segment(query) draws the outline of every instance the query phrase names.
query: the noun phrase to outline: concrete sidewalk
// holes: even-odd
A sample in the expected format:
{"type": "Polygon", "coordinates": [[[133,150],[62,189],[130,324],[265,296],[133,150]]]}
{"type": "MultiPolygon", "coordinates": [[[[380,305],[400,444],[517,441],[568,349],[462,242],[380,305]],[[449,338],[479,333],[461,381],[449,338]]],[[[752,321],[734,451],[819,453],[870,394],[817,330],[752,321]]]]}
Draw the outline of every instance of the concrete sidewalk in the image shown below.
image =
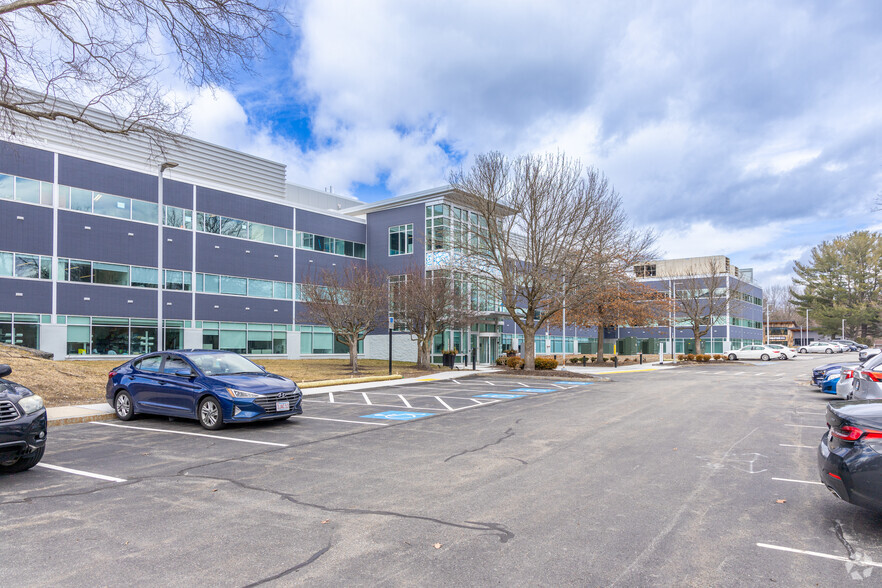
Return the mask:
{"type": "MultiPolygon", "coordinates": [[[[469,377],[474,375],[491,373],[501,371],[494,366],[480,366],[474,371],[470,369],[456,369],[414,378],[368,382],[309,388],[302,391],[304,396],[316,395],[328,392],[336,392],[366,390],[371,388],[384,387],[469,377]]],[[[46,408],[49,427],[100,420],[107,420],[115,418],[115,413],[112,407],[106,403],[99,403],[46,408]]]]}

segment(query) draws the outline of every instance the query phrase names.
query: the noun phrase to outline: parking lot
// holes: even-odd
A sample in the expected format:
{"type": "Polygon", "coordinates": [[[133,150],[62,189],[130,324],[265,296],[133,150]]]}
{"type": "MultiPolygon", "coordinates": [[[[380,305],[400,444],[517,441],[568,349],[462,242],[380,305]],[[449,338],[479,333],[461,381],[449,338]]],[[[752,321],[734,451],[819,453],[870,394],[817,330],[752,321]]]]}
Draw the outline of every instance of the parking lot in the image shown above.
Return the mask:
{"type": "Polygon", "coordinates": [[[607,383],[483,376],[306,396],[303,417],[207,432],[193,422],[147,416],[128,423],[108,421],[53,428],[42,467],[0,480],[0,571],[7,585],[160,584],[164,585],[423,584],[695,585],[824,584],[882,579],[882,518],[835,499],[818,480],[815,451],[823,431],[826,396],[806,384],[812,368],[830,357],[802,357],[794,361],[697,366],[662,371],[613,374],[607,383]]]}

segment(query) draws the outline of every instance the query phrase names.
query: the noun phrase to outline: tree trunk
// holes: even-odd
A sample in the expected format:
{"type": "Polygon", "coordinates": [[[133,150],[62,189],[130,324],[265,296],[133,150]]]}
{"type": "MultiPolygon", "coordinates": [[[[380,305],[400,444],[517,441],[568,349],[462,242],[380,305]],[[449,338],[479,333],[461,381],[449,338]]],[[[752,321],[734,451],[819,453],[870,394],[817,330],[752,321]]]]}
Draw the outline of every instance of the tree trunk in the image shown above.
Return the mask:
{"type": "Polygon", "coordinates": [[[604,328],[600,324],[597,328],[597,363],[602,363],[604,359],[604,328]]]}
{"type": "Polygon", "coordinates": [[[693,329],[693,333],[695,344],[695,348],[696,354],[700,355],[703,354],[703,342],[701,336],[700,329],[693,329]]]}
{"type": "Polygon", "coordinates": [[[526,370],[535,370],[535,336],[536,328],[532,329],[522,329],[524,336],[524,346],[523,359],[525,363],[524,368],[526,370]]]}
{"type": "Polygon", "coordinates": [[[357,350],[358,350],[358,338],[350,338],[348,343],[349,347],[350,362],[351,372],[355,374],[355,373],[359,373],[358,366],[357,350]]]}
{"type": "Polygon", "coordinates": [[[430,348],[432,338],[424,338],[418,342],[418,350],[417,367],[423,369],[428,369],[431,363],[430,358],[431,357],[430,348]]]}

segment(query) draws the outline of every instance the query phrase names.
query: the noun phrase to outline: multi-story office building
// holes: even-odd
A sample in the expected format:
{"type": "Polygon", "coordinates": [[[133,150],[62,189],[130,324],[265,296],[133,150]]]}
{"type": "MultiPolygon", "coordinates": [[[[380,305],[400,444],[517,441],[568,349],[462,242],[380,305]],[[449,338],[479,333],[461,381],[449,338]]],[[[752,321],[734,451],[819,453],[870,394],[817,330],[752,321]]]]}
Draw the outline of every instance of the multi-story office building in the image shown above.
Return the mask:
{"type": "MultiPolygon", "coordinates": [[[[462,362],[473,348],[480,363],[491,363],[506,348],[522,348],[524,338],[489,290],[472,283],[465,268],[456,267],[456,235],[479,223],[477,215],[461,207],[450,188],[443,187],[368,203],[330,192],[286,183],[285,165],[181,136],[161,154],[144,139],[113,136],[54,123],[35,123],[30,130],[0,144],[0,341],[43,349],[57,358],[134,355],[160,348],[215,348],[293,358],[347,353],[326,325],[312,324],[298,299],[298,284],[311,273],[354,265],[382,270],[394,278],[408,271],[448,271],[469,286],[473,308],[481,312],[481,319],[467,329],[437,335],[434,346],[435,360],[440,362],[442,349],[458,349],[462,362]]],[[[592,352],[595,330],[555,324],[537,334],[536,351],[541,354],[592,352]]],[[[368,358],[388,358],[388,331],[380,329],[368,335],[361,353],[368,358]]],[[[395,332],[392,351],[394,359],[416,360],[416,344],[407,332],[395,332]]],[[[735,322],[726,328],[728,341],[762,339],[735,322]]],[[[659,337],[656,332],[622,329],[620,337],[659,337]]]]}

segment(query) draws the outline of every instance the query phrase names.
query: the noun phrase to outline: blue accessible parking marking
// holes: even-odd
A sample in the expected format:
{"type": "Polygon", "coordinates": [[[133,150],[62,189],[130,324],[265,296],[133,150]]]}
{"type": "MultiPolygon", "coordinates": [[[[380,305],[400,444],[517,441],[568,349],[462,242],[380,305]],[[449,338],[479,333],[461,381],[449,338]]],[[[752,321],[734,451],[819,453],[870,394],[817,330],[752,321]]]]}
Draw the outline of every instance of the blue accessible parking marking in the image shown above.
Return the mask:
{"type": "Polygon", "coordinates": [[[526,395],[505,394],[497,393],[486,393],[484,394],[476,395],[475,398],[484,398],[503,399],[507,399],[522,398],[526,395]]]}
{"type": "Polygon", "coordinates": [[[579,381],[557,381],[552,383],[562,385],[591,385],[595,383],[593,382],[579,381]]]}
{"type": "Polygon", "coordinates": [[[516,389],[510,390],[510,392],[516,392],[539,393],[546,393],[558,391],[554,389],[530,388],[520,388],[516,389]]]}
{"type": "Polygon", "coordinates": [[[433,413],[406,412],[400,411],[387,411],[385,412],[377,413],[369,415],[365,415],[361,418],[371,418],[391,420],[411,420],[429,416],[433,416],[433,413]]]}

